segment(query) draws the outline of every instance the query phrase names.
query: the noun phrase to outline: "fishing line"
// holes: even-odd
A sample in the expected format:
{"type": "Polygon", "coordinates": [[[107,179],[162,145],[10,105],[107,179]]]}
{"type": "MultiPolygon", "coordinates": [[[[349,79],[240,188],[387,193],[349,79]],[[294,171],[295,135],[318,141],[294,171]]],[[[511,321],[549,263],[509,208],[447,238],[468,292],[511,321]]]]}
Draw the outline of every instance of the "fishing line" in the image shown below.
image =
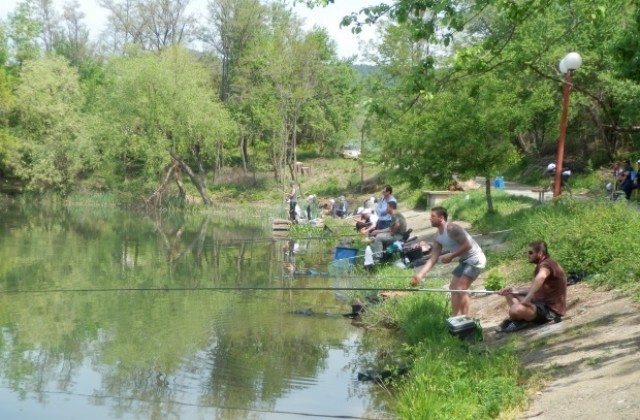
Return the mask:
{"type": "MultiPolygon", "coordinates": [[[[201,408],[206,408],[218,410],[241,411],[248,413],[257,413],[294,415],[299,416],[343,419],[377,420],[373,418],[348,415],[338,415],[322,414],[277,410],[263,410],[255,408],[243,408],[197,404],[171,399],[163,402],[168,402],[179,406],[201,408]]],[[[107,395],[99,395],[65,391],[39,390],[31,392],[37,393],[55,395],[62,395],[100,399],[122,400],[139,402],[152,403],[158,402],[155,400],[151,400],[142,398],[107,395]]],[[[0,388],[14,390],[7,387],[0,387],[0,388]]]]}
{"type": "MultiPolygon", "coordinates": [[[[328,231],[338,227],[349,227],[353,229],[355,228],[352,226],[335,226],[327,229],[319,228],[316,229],[321,230],[324,235],[312,236],[289,236],[290,230],[276,230],[271,232],[275,234],[271,237],[243,238],[237,238],[211,239],[215,244],[240,243],[271,242],[280,242],[284,240],[288,241],[309,240],[316,240],[321,239],[326,240],[334,238],[361,236],[359,233],[334,235],[328,231]],[[278,235],[274,233],[282,233],[282,235],[278,235]]],[[[473,238],[499,234],[511,232],[511,229],[471,235],[473,238]]]]}
{"type": "MultiPolygon", "coordinates": [[[[374,287],[317,287],[313,286],[305,287],[291,287],[285,286],[281,287],[277,286],[273,287],[263,286],[234,286],[226,287],[223,286],[219,287],[205,287],[195,288],[191,287],[177,288],[81,288],[59,289],[15,290],[17,291],[1,291],[0,294],[37,294],[60,293],[114,292],[146,292],[150,291],[159,292],[172,292],[179,291],[183,292],[200,291],[220,291],[224,292],[237,291],[374,291],[397,292],[429,292],[450,293],[454,292],[474,294],[496,294],[500,291],[430,288],[402,288],[374,287]]],[[[518,295],[527,294],[524,292],[514,292],[510,294],[518,295]]]]}

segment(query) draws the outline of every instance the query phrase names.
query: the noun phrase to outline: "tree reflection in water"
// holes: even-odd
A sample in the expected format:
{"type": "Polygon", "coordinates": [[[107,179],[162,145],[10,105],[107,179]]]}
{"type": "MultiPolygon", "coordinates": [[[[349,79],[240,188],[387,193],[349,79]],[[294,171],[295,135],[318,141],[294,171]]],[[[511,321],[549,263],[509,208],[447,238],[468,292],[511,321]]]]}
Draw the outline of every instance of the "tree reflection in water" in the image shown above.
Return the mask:
{"type": "Polygon", "coordinates": [[[68,412],[81,413],[83,418],[192,418],[199,413],[213,412],[217,418],[269,418],[269,411],[309,412],[313,414],[358,416],[380,410],[386,402],[366,392],[353,393],[353,372],[345,367],[361,353],[354,337],[360,333],[340,316],[294,316],[295,309],[312,308],[315,314],[342,314],[345,308],[331,292],[277,291],[204,291],[197,288],[244,286],[331,286],[331,278],[316,276],[299,278],[292,275],[297,268],[324,267],[331,261],[326,241],[306,241],[302,245],[289,241],[275,241],[270,238],[269,210],[251,209],[251,217],[237,209],[197,216],[174,213],[162,218],[125,213],[109,209],[39,209],[31,207],[3,210],[0,223],[1,281],[0,308],[2,332],[0,373],[3,383],[1,417],[19,410],[24,418],[46,413],[47,418],[68,418],[68,412]],[[326,371],[339,372],[323,380],[326,371]],[[311,391],[313,399],[301,397],[311,391]]]}

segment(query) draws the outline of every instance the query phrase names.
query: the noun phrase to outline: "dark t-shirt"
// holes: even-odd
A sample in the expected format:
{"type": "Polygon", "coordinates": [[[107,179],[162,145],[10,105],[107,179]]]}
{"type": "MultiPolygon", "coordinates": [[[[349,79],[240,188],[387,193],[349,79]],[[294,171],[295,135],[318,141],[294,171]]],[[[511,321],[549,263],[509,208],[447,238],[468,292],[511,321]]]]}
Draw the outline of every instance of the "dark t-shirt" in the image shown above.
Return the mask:
{"type": "Polygon", "coordinates": [[[541,288],[533,296],[533,301],[543,302],[552,310],[559,315],[563,316],[566,312],[566,299],[567,281],[565,273],[560,265],[552,259],[548,257],[537,265],[534,272],[534,276],[538,274],[539,270],[544,266],[550,271],[550,275],[546,278],[541,288]]]}

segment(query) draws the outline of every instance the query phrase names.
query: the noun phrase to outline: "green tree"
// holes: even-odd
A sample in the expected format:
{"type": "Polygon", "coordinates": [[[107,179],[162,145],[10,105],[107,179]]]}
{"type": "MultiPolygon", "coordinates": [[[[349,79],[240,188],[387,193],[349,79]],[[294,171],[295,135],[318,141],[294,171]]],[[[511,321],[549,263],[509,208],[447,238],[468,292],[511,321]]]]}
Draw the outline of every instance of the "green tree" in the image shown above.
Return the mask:
{"type": "Polygon", "coordinates": [[[353,106],[356,99],[356,86],[354,74],[350,68],[336,59],[335,48],[325,31],[316,30],[306,33],[302,30],[300,21],[281,4],[273,4],[269,10],[268,23],[261,34],[260,41],[251,48],[241,62],[240,71],[233,83],[238,100],[237,108],[248,136],[255,136],[254,149],[267,156],[267,161],[272,167],[275,179],[284,183],[285,179],[295,179],[296,150],[298,145],[317,141],[322,145],[341,133],[346,132],[354,114],[353,106]]]}
{"type": "Polygon", "coordinates": [[[28,0],[18,4],[14,13],[9,15],[8,24],[8,34],[13,52],[13,58],[18,64],[22,64],[27,60],[34,59],[40,56],[41,50],[38,39],[42,27],[41,23],[34,18],[31,4],[28,0]]]}
{"type": "Polygon", "coordinates": [[[108,11],[108,28],[111,33],[111,38],[107,44],[115,51],[122,50],[128,44],[133,43],[146,50],[158,51],[173,45],[186,43],[195,32],[195,18],[186,11],[191,0],[100,0],[99,5],[108,11]]]}
{"type": "Polygon", "coordinates": [[[181,174],[187,175],[206,204],[211,202],[208,196],[205,169],[210,165],[218,150],[229,147],[235,128],[230,116],[214,95],[209,76],[205,68],[179,46],[165,50],[159,55],[141,52],[136,55],[115,59],[109,67],[101,106],[104,113],[103,128],[113,127],[103,134],[104,145],[112,158],[117,158],[121,163],[120,172],[126,181],[133,177],[156,180],[161,185],[151,197],[158,197],[171,178],[175,180],[182,196],[186,195],[181,174]]]}
{"type": "Polygon", "coordinates": [[[0,19],[0,67],[5,66],[9,57],[8,40],[7,32],[7,28],[4,22],[0,19]]]}
{"type": "Polygon", "coordinates": [[[315,147],[322,153],[328,148],[333,149],[336,145],[338,138],[349,136],[356,111],[356,105],[360,98],[360,85],[351,62],[338,60],[334,42],[329,37],[325,29],[314,29],[308,35],[308,42],[315,45],[316,49],[320,52],[318,69],[315,79],[314,94],[303,106],[301,110],[299,127],[300,133],[300,145],[307,145],[315,147]]]}
{"type": "Polygon", "coordinates": [[[16,141],[9,128],[9,118],[15,106],[15,99],[11,87],[10,80],[4,68],[0,66],[0,178],[5,179],[14,174],[12,169],[14,162],[18,160],[16,154],[16,141]]]}
{"type": "Polygon", "coordinates": [[[83,21],[85,16],[80,9],[80,5],[77,0],[72,1],[64,4],[62,16],[61,27],[56,36],[54,46],[56,53],[65,57],[76,67],[81,67],[82,63],[91,53],[91,47],[89,39],[89,31],[86,25],[83,21]]]}
{"type": "Polygon", "coordinates": [[[250,44],[254,43],[264,27],[264,20],[267,10],[258,0],[212,0],[207,5],[208,14],[207,25],[202,28],[200,38],[214,49],[221,62],[221,77],[219,91],[219,97],[224,103],[231,95],[231,84],[240,59],[245,53],[250,44]]]}
{"type": "Polygon", "coordinates": [[[16,107],[19,113],[19,126],[16,130],[16,136],[19,140],[22,163],[16,173],[25,179],[29,189],[39,192],[53,190],[66,193],[73,187],[78,178],[96,156],[95,150],[86,135],[82,116],[80,112],[83,100],[78,74],[61,57],[51,57],[25,62],[16,91],[16,107]]]}

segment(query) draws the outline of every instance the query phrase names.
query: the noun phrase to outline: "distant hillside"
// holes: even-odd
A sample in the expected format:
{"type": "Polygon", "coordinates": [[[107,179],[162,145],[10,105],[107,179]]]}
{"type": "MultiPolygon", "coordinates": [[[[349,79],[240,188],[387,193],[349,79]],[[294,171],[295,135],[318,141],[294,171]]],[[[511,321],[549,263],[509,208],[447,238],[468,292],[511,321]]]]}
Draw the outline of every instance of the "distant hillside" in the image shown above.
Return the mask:
{"type": "Polygon", "coordinates": [[[368,76],[371,73],[377,71],[378,67],[374,65],[366,64],[353,64],[353,68],[358,72],[359,76],[364,77],[368,76]]]}

